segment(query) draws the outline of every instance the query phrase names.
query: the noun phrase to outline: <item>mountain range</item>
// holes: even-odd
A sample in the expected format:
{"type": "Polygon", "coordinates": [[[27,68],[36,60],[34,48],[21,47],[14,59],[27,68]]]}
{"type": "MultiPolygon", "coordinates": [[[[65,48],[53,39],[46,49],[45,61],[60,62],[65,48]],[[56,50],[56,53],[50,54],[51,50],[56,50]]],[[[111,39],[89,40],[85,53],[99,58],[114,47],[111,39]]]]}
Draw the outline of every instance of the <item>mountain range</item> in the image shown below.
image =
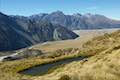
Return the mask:
{"type": "Polygon", "coordinates": [[[55,11],[57,12],[53,12],[49,14],[45,13],[42,13],[30,16],[29,17],[31,20],[39,22],[42,21],[48,21],[54,24],[59,24],[68,28],[69,29],[73,29],[71,30],[78,29],[96,29],[111,28],[119,28],[120,26],[120,21],[111,19],[106,17],[103,15],[96,14],[92,14],[88,13],[83,15],[78,13],[71,15],[65,15],[63,12],[59,11],[55,11]]]}
{"type": "Polygon", "coordinates": [[[61,40],[70,39],[74,39],[78,37],[78,35],[64,27],[63,27],[60,25],[54,25],[47,21],[43,21],[39,22],[33,21],[26,17],[19,17],[21,16],[17,17],[17,16],[15,17],[6,15],[2,13],[0,13],[0,51],[7,51],[14,50],[27,47],[32,45],[35,44],[44,42],[48,41],[61,40]]]}
{"type": "Polygon", "coordinates": [[[70,39],[74,39],[78,37],[78,35],[73,32],[72,31],[72,30],[81,29],[95,29],[112,28],[119,28],[120,26],[120,21],[114,20],[106,17],[102,15],[96,14],[89,14],[91,13],[85,14],[83,15],[78,13],[71,15],[67,15],[60,11],[55,11],[57,12],[47,13],[42,13],[29,16],[28,17],[16,15],[7,15],[0,12],[0,51],[5,51],[14,50],[27,47],[35,44],[44,42],[48,41],[63,40],[70,39]]]}

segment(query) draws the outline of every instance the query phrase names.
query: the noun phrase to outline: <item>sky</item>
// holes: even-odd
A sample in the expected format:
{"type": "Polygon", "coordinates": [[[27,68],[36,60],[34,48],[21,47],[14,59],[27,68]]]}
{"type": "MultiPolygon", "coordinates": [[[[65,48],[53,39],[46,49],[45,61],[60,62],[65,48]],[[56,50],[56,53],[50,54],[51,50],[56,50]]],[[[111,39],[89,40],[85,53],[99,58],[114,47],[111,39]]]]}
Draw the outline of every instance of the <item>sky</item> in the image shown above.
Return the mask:
{"type": "Polygon", "coordinates": [[[120,0],[0,0],[0,12],[2,12],[9,15],[18,15],[29,16],[34,14],[43,13],[50,13],[58,10],[64,12],[66,14],[72,14],[76,13],[85,14],[87,13],[98,14],[104,15],[110,18],[120,20],[120,0]]]}

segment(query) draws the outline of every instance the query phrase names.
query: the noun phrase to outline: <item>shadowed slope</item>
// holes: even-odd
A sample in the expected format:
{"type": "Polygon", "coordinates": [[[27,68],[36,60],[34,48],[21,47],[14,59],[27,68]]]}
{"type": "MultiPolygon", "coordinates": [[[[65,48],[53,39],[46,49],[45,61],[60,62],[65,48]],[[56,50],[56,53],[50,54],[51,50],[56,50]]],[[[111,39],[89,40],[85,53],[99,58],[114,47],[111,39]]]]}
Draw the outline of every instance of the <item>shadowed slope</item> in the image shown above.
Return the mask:
{"type": "Polygon", "coordinates": [[[74,39],[78,37],[78,35],[71,31],[59,25],[52,25],[51,23],[42,21],[38,23],[30,20],[24,17],[23,19],[23,17],[19,17],[15,18],[5,15],[1,13],[0,14],[0,51],[5,51],[14,50],[27,47],[32,45],[35,44],[44,42],[49,41],[59,40],[68,39],[74,39]],[[54,36],[55,35],[57,36],[54,36]]]}

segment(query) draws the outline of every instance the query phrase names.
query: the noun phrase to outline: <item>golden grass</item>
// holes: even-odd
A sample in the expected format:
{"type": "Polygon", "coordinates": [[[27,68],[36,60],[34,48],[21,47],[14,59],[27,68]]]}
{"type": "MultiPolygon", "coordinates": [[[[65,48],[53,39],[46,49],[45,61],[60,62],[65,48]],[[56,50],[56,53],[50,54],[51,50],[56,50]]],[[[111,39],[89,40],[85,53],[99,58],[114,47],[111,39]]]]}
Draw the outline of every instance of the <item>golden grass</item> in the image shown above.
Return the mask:
{"type": "Polygon", "coordinates": [[[94,38],[83,45],[81,49],[77,49],[69,48],[71,49],[58,50],[54,53],[48,57],[42,59],[42,57],[37,57],[25,59],[19,60],[14,61],[0,62],[0,79],[3,80],[57,80],[61,78],[59,77],[66,75],[70,76],[71,80],[120,80],[120,69],[119,71],[120,63],[120,48],[118,45],[119,43],[120,45],[120,31],[118,31],[111,34],[106,34],[103,36],[101,36],[94,38]],[[44,76],[37,77],[33,77],[19,74],[17,72],[27,69],[34,66],[50,63],[61,60],[69,58],[77,57],[82,56],[90,56],[92,55],[94,57],[89,58],[86,60],[75,62],[69,64],[64,67],[59,68],[55,70],[52,73],[44,75],[44,76]],[[60,55],[56,54],[59,53],[60,55]],[[117,45],[117,48],[116,46],[117,45]],[[71,54],[68,54],[69,53],[71,54]]]}
{"type": "Polygon", "coordinates": [[[60,78],[61,77],[65,75],[71,76],[70,77],[71,79],[69,80],[120,80],[120,68],[119,70],[120,66],[120,46],[116,47],[112,47],[102,52],[101,53],[94,56],[88,59],[88,61],[81,61],[73,62],[69,64],[68,64],[65,66],[58,69],[52,73],[50,74],[39,77],[36,77],[35,80],[59,80],[60,78]],[[48,78],[49,77],[51,78],[48,78]]]}
{"type": "Polygon", "coordinates": [[[28,79],[28,80],[32,78],[31,76],[22,75],[17,72],[19,72],[32,67],[45,64],[52,63],[62,60],[70,58],[82,56],[77,53],[73,53],[75,54],[65,55],[64,55],[53,57],[54,55],[53,53],[52,57],[50,57],[42,58],[41,56],[30,58],[19,60],[12,61],[0,62],[0,71],[1,75],[0,73],[0,79],[5,80],[17,80],[28,79]]]}
{"type": "Polygon", "coordinates": [[[62,67],[53,72],[53,73],[39,77],[36,77],[35,80],[56,80],[61,79],[59,78],[65,75],[67,75],[71,77],[71,80],[120,80],[120,69],[119,71],[120,65],[120,45],[119,47],[120,41],[120,31],[116,31],[118,32],[115,32],[111,34],[106,34],[103,36],[101,36],[94,38],[83,45],[83,49],[82,49],[81,53],[88,54],[96,55],[90,58],[87,59],[89,60],[86,60],[75,62],[69,64],[64,67],[62,67]],[[49,77],[51,78],[48,78],[49,77]]]}

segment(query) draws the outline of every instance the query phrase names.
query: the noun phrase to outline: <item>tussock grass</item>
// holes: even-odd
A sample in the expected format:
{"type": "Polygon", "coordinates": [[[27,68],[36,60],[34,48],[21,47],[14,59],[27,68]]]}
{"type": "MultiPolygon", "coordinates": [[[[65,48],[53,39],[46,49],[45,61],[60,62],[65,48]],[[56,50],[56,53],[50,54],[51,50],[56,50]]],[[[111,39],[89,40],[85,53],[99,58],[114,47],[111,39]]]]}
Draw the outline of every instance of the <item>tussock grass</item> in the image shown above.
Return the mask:
{"type": "Polygon", "coordinates": [[[83,45],[83,48],[79,54],[85,54],[83,55],[89,54],[94,55],[93,57],[89,58],[86,60],[75,62],[73,62],[65,66],[55,70],[53,73],[39,77],[38,77],[34,80],[60,80],[58,79],[62,77],[62,75],[67,75],[71,77],[71,80],[120,80],[120,68],[119,70],[120,66],[120,31],[116,31],[118,32],[115,32],[111,34],[106,34],[103,36],[101,36],[94,38],[83,45]],[[47,77],[51,77],[50,79],[47,77]],[[59,74],[58,72],[59,70],[59,74]]]}
{"type": "MultiPolygon", "coordinates": [[[[52,63],[62,60],[75,57],[78,57],[78,54],[72,54],[70,55],[64,55],[57,57],[52,58],[54,57],[47,57],[43,59],[42,57],[41,59],[41,56],[30,58],[19,60],[11,61],[1,62],[0,65],[0,73],[2,73],[0,76],[1,79],[4,80],[9,79],[7,80],[12,80],[17,79],[15,80],[20,80],[24,79],[24,78],[29,80],[29,79],[33,78],[30,76],[18,74],[20,73],[17,73],[26,69],[28,69],[32,67],[46,64],[51,63],[52,63]],[[13,76],[14,75],[16,76],[13,76]]],[[[79,56],[81,56],[80,54],[79,56]]]]}
{"type": "Polygon", "coordinates": [[[40,56],[40,57],[29,58],[20,60],[12,61],[0,62],[0,79],[3,80],[41,80],[58,80],[64,75],[68,75],[71,79],[72,80],[120,80],[120,59],[120,45],[119,47],[120,41],[120,31],[118,31],[111,34],[106,34],[103,36],[101,36],[94,38],[83,45],[83,48],[79,49],[75,49],[71,48],[68,49],[58,50],[51,54],[44,57],[44,58],[40,56]],[[66,65],[63,67],[58,68],[51,73],[43,76],[37,77],[33,77],[19,74],[18,72],[29,68],[34,66],[41,65],[49,63],[52,63],[61,60],[75,57],[79,57],[80,56],[94,56],[85,60],[71,63],[67,65],[66,65]]]}
{"type": "Polygon", "coordinates": [[[62,75],[67,75],[71,77],[71,80],[120,80],[120,68],[119,70],[120,66],[120,48],[117,47],[117,50],[115,47],[117,46],[113,47],[112,47],[104,51],[99,54],[97,54],[94,56],[90,58],[89,57],[87,61],[82,60],[84,61],[71,62],[73,63],[68,64],[65,66],[58,69],[52,73],[50,74],[39,77],[35,77],[37,78],[34,80],[52,80],[50,79],[54,80],[60,80],[58,79],[62,77],[62,75]],[[49,78],[46,78],[50,76],[52,78],[48,79],[49,78]],[[59,74],[58,72],[59,70],[59,74]]]}

